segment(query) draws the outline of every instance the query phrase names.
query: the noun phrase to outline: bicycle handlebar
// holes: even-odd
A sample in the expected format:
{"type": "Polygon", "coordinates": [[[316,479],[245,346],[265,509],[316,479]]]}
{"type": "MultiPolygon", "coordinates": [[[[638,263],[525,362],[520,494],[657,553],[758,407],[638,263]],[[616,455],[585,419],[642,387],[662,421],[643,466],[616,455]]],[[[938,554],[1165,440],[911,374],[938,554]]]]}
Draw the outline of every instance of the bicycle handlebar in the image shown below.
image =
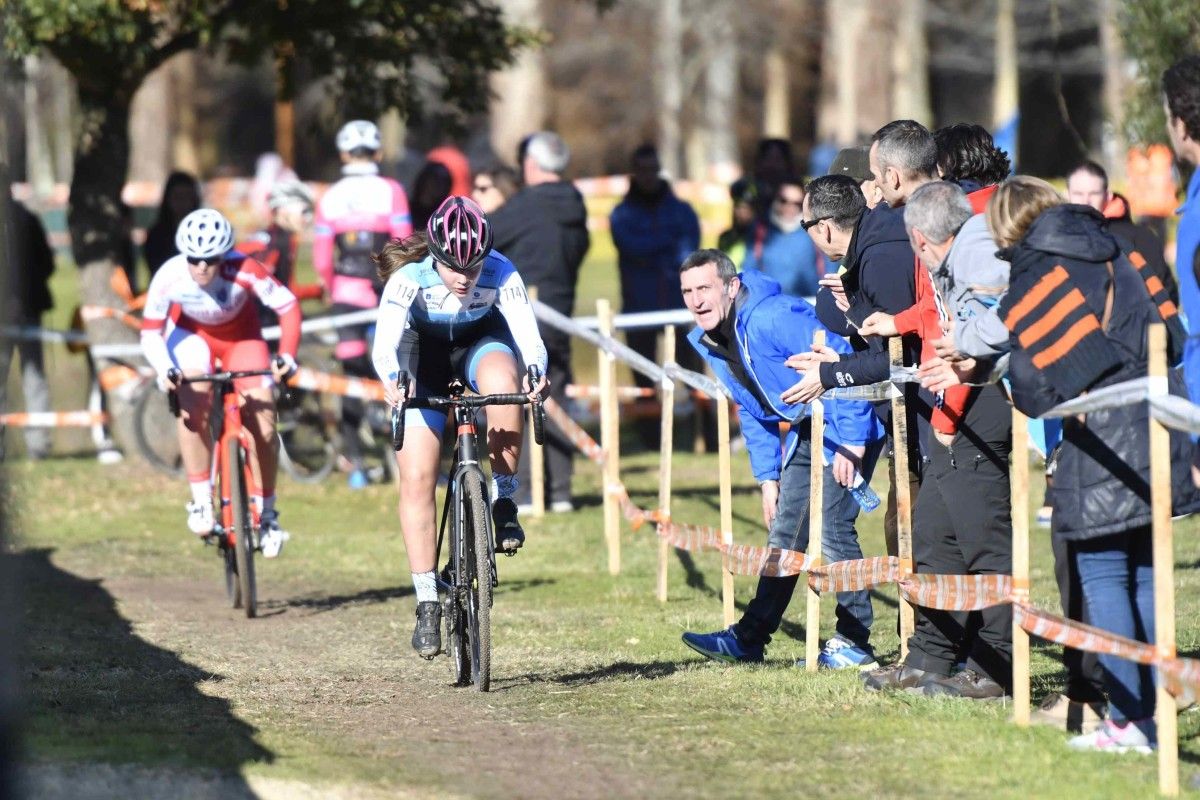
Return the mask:
{"type": "MultiPolygon", "coordinates": [[[[266,376],[274,374],[274,369],[268,369],[216,372],[204,375],[192,376],[185,376],[180,373],[178,380],[179,385],[191,383],[222,383],[231,382],[241,378],[266,376]]],[[[175,418],[180,416],[179,400],[177,390],[168,391],[168,408],[175,418]]],[[[291,395],[285,384],[281,389],[285,403],[291,395]]],[[[276,360],[280,360],[280,357],[276,356],[276,360]]],[[[171,371],[177,371],[176,367],[171,371]]]]}
{"type": "MultiPolygon", "coordinates": [[[[544,415],[541,398],[531,398],[528,393],[509,393],[482,395],[468,395],[460,393],[448,396],[407,397],[411,379],[407,373],[402,373],[397,380],[397,387],[401,393],[402,400],[398,407],[393,407],[391,416],[393,445],[395,451],[402,450],[404,438],[404,411],[409,408],[419,409],[446,410],[456,407],[476,409],[491,405],[534,405],[534,439],[539,446],[543,443],[544,415]]],[[[536,386],[541,380],[541,373],[536,366],[530,366],[528,373],[531,386],[536,386]]]]}

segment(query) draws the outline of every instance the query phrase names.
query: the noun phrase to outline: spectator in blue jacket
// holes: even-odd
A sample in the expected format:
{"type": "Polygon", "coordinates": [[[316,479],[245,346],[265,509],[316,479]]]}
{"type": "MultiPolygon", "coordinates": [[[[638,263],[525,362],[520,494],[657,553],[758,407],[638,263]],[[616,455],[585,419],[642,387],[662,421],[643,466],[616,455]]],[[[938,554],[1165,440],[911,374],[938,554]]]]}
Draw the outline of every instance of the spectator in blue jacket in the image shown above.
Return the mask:
{"type": "Polygon", "coordinates": [[[747,243],[746,254],[742,267],[744,271],[757,270],[771,277],[780,284],[783,293],[797,297],[812,297],[816,295],[820,274],[818,257],[812,242],[803,227],[801,209],[805,193],[803,181],[796,177],[788,177],[779,186],[771,202],[768,219],[757,223],[747,243]]]}
{"type": "MultiPolygon", "coordinates": [[[[786,404],[780,396],[794,383],[795,373],[784,363],[793,352],[811,346],[815,332],[825,330],[828,346],[840,352],[850,352],[848,341],[822,326],[812,307],[804,299],[783,295],[777,282],[756,272],[738,273],[732,261],[719,250],[698,250],[685,260],[679,270],[683,298],[697,325],[687,337],[736,401],[753,473],[761,488],[763,513],[771,547],[803,551],[807,546],[811,456],[811,407],[807,404],[786,404]],[[781,449],[780,434],[783,421],[791,426],[781,449]]],[[[884,430],[867,402],[828,399],[824,440],[823,533],[822,556],[827,563],[862,558],[855,525],[859,507],[849,489],[859,476],[868,481],[884,441],[884,430]]],[[[684,633],[684,643],[709,658],[735,663],[763,661],[765,647],[779,626],[797,584],[797,575],[782,577],[760,577],[756,594],[738,623],[728,629],[708,634],[684,633]]],[[[867,668],[876,663],[869,638],[874,616],[868,591],[838,593],[836,634],[825,643],[819,661],[822,668],[867,668]]]]}

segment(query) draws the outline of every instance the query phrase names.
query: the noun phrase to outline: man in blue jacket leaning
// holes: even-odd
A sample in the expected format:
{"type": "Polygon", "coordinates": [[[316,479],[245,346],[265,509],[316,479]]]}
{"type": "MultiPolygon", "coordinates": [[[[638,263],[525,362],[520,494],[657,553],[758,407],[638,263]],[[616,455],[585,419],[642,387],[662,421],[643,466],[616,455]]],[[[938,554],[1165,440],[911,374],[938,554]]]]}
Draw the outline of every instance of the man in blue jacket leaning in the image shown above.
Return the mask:
{"type": "MultiPolygon", "coordinates": [[[[824,328],[806,300],[782,294],[778,282],[758,272],[739,273],[730,259],[719,250],[703,249],[691,254],[679,268],[683,299],[698,326],[687,337],[737,402],[752,469],[761,487],[763,512],[770,547],[802,551],[808,544],[811,444],[810,405],[783,403],[780,395],[795,383],[795,372],[785,364],[788,357],[811,346],[815,331],[826,331],[828,346],[843,353],[851,350],[846,340],[824,328]],[[791,429],[780,447],[780,423],[788,422],[791,429]]],[[[859,472],[868,481],[882,446],[885,431],[868,403],[859,401],[826,400],[823,557],[827,563],[862,558],[854,523],[860,507],[849,490],[859,472]]],[[[799,577],[760,577],[757,591],[738,624],[711,634],[684,633],[683,642],[707,657],[731,663],[763,661],[765,647],[779,626],[799,577]]],[[[867,591],[837,593],[837,633],[826,642],[819,657],[820,667],[869,669],[876,663],[869,639],[874,614],[867,591]]]]}

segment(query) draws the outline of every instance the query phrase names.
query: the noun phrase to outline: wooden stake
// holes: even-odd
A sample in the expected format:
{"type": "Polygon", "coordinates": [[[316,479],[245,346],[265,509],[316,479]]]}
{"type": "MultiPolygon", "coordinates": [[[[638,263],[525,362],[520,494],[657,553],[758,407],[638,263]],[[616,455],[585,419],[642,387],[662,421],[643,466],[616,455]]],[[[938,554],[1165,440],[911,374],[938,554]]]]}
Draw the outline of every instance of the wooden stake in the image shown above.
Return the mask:
{"type": "MultiPolygon", "coordinates": [[[[892,401],[893,431],[893,463],[896,480],[896,490],[898,555],[902,573],[914,571],[912,548],[911,504],[907,445],[908,439],[905,392],[902,385],[898,395],[892,401]]],[[[901,593],[899,597],[900,645],[901,660],[907,657],[908,641],[915,627],[915,615],[913,607],[901,593]]],[[[889,340],[889,352],[892,366],[903,366],[902,339],[897,335],[889,340]]]]}
{"type": "MultiPolygon", "coordinates": [[[[728,547],[733,545],[732,518],[732,490],[731,477],[729,401],[724,397],[718,397],[713,399],[717,403],[718,421],[718,440],[720,523],[723,544],[728,547]]],[[[722,594],[724,621],[726,628],[735,622],[734,583],[728,557],[723,558],[722,594]]]]}
{"type": "MultiPolygon", "coordinates": [[[[1029,485],[1028,420],[1015,406],[1012,411],[1012,442],[1010,474],[1012,538],[1012,569],[1014,599],[1025,601],[1029,599],[1030,562],[1028,517],[1029,513],[1029,485]]],[[[1030,674],[1030,636],[1016,621],[1014,605],[1012,678],[1013,682],[1013,721],[1020,726],[1028,726],[1030,722],[1031,679],[1030,674]]]]}
{"type": "MultiPolygon", "coordinates": [[[[532,509],[531,515],[536,518],[542,518],[545,514],[545,454],[543,446],[536,443],[531,434],[528,438],[530,451],[528,455],[530,459],[530,486],[532,509]]],[[[537,301],[537,286],[527,287],[527,292],[531,303],[537,301]]],[[[532,425],[532,408],[529,409],[529,424],[532,425]]]]}
{"type": "MultiPolygon", "coordinates": [[[[809,503],[809,539],[807,549],[809,566],[819,566],[823,561],[823,546],[824,410],[822,402],[817,400],[811,403],[811,457],[809,503]]],[[[806,672],[817,672],[820,647],[819,635],[821,598],[819,593],[810,585],[806,585],[807,610],[805,632],[806,672]]],[[[819,330],[814,335],[813,348],[825,345],[825,331],[819,330]]]]}
{"type": "MultiPolygon", "coordinates": [[[[670,523],[674,412],[675,388],[674,381],[668,379],[663,382],[661,389],[660,472],[659,491],[659,510],[662,524],[670,523]]],[[[660,538],[659,542],[657,588],[657,599],[664,604],[668,598],[668,571],[670,548],[666,539],[660,538]]],[[[669,325],[663,328],[662,364],[669,364],[675,361],[675,329],[669,325]]]]}
{"type": "MultiPolygon", "coordinates": [[[[1156,648],[1161,658],[1174,658],[1176,653],[1175,608],[1173,566],[1171,459],[1168,429],[1151,417],[1149,437],[1155,607],[1156,648]]],[[[1156,721],[1158,741],[1158,764],[1160,794],[1176,797],[1179,793],[1177,711],[1174,698],[1159,678],[1156,691],[1156,721]]],[[[1153,323],[1148,330],[1149,357],[1148,370],[1151,397],[1169,394],[1168,387],[1165,325],[1153,323]]]]}
{"type": "MultiPolygon", "coordinates": [[[[619,475],[619,438],[620,434],[616,385],[616,365],[614,357],[601,350],[599,354],[599,374],[602,434],[602,448],[605,458],[602,480],[604,525],[608,554],[608,566],[610,574],[617,575],[620,571],[620,508],[615,491],[620,482],[619,475]]],[[[596,304],[600,333],[610,339],[613,331],[611,305],[607,299],[599,299],[596,304]]]]}

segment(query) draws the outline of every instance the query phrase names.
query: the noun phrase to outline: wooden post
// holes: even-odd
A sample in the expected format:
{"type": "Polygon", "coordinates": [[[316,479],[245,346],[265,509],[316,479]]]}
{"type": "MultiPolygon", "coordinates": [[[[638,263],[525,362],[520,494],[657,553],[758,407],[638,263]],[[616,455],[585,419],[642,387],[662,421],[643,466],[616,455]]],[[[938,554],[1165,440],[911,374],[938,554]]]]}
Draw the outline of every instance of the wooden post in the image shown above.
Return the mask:
{"type": "MultiPolygon", "coordinates": [[[[809,566],[819,566],[823,561],[823,544],[824,410],[821,400],[814,400],[811,405],[811,457],[809,503],[809,537],[807,551],[809,566]]],[[[821,595],[810,585],[806,585],[807,610],[805,632],[806,672],[817,672],[820,646],[819,636],[821,595]]],[[[825,331],[819,330],[814,335],[813,348],[825,345],[825,331]]]]}
{"type": "MultiPolygon", "coordinates": [[[[720,518],[722,541],[726,547],[733,545],[732,519],[732,494],[731,475],[729,402],[724,396],[713,398],[717,405],[718,419],[718,442],[720,518]]],[[[733,575],[730,569],[728,557],[723,558],[722,596],[725,627],[733,625],[735,612],[733,575]]]]}
{"type": "MultiPolygon", "coordinates": [[[[602,480],[604,527],[608,553],[608,566],[610,574],[617,575],[620,571],[620,519],[621,511],[615,491],[620,482],[619,475],[619,440],[620,434],[616,380],[616,359],[601,349],[599,355],[599,374],[602,438],[602,448],[605,458],[602,480]]],[[[611,340],[613,331],[613,314],[608,299],[599,299],[596,304],[600,333],[611,340]]]]}
{"type": "MultiPolygon", "coordinates": [[[[659,506],[660,517],[662,524],[669,524],[670,520],[675,387],[673,379],[664,379],[661,388],[661,408],[659,506]]],[[[659,538],[657,589],[657,599],[664,604],[668,598],[668,568],[670,553],[670,548],[666,539],[659,538]]],[[[665,326],[663,331],[662,364],[669,364],[675,361],[675,329],[671,326],[665,326]]]]}
{"type": "MultiPolygon", "coordinates": [[[[897,549],[902,574],[913,572],[912,545],[911,505],[908,459],[908,437],[904,386],[899,386],[899,395],[892,399],[893,433],[893,465],[896,479],[897,531],[897,549]]],[[[901,593],[899,597],[899,627],[901,660],[907,657],[908,641],[915,627],[915,615],[913,607],[901,593]]],[[[892,366],[903,366],[902,339],[897,335],[889,340],[889,352],[892,366]]]]}
{"type": "MultiPolygon", "coordinates": [[[[1014,599],[1024,601],[1029,599],[1030,579],[1029,520],[1029,485],[1028,418],[1014,407],[1012,411],[1012,441],[1010,475],[1012,538],[1012,574],[1014,599]]],[[[1030,722],[1031,678],[1030,667],[1030,636],[1016,621],[1014,604],[1012,673],[1013,687],[1013,721],[1020,726],[1028,726],[1030,722]]]]}
{"type": "MultiPolygon", "coordinates": [[[[543,446],[536,443],[531,434],[528,438],[530,452],[528,453],[530,468],[530,493],[532,508],[531,516],[538,518],[545,516],[545,454],[543,446]]],[[[537,301],[538,291],[536,286],[531,286],[526,289],[531,303],[537,301]]],[[[528,416],[530,426],[532,423],[532,407],[530,407],[528,416]]]]}
{"type": "MultiPolygon", "coordinates": [[[[1175,609],[1173,565],[1171,459],[1168,429],[1151,417],[1149,435],[1156,643],[1157,652],[1161,658],[1174,658],[1176,654],[1175,609]]],[[[1157,682],[1156,697],[1156,718],[1160,793],[1167,796],[1179,795],[1177,712],[1175,700],[1160,677],[1157,682]]],[[[1151,396],[1168,395],[1168,388],[1165,326],[1161,323],[1149,326],[1149,392],[1151,396]]]]}

